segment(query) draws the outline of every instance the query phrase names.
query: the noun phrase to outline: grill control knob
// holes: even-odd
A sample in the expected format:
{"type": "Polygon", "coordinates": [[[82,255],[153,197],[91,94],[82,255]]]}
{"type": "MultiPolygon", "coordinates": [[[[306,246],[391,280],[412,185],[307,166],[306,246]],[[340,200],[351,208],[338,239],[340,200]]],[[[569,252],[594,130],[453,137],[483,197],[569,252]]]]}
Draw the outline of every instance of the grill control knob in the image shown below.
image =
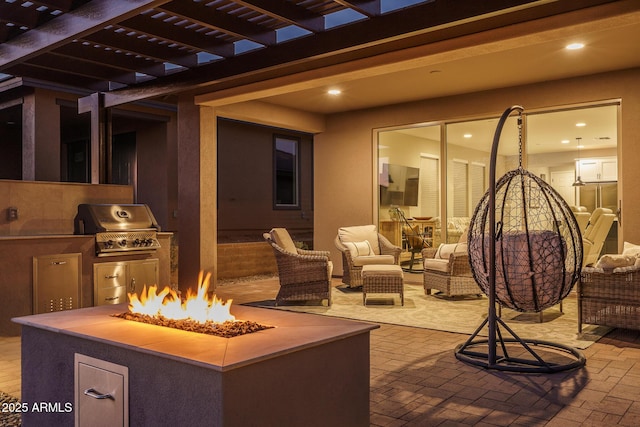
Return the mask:
{"type": "Polygon", "coordinates": [[[141,243],[140,239],[135,239],[133,243],[133,246],[140,246],[141,244],[141,243]]]}
{"type": "Polygon", "coordinates": [[[112,248],[114,243],[113,240],[109,239],[111,240],[106,241],[105,243],[105,247],[108,248],[112,248]]]}
{"type": "Polygon", "coordinates": [[[150,238],[145,240],[145,245],[147,246],[151,246],[153,243],[153,239],[150,238]]]}
{"type": "Polygon", "coordinates": [[[119,244],[121,247],[125,247],[127,245],[127,241],[126,239],[122,239],[119,243],[119,244]]]}

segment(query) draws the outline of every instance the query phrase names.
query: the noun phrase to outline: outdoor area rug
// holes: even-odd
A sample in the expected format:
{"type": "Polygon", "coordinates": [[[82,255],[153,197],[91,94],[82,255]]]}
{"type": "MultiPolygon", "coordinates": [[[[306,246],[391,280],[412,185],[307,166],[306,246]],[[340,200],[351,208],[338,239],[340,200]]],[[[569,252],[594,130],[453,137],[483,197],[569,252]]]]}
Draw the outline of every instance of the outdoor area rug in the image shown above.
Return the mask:
{"type": "Polygon", "coordinates": [[[0,404],[4,410],[0,411],[0,427],[17,427],[21,426],[21,416],[19,411],[14,412],[9,410],[11,410],[13,404],[19,404],[19,399],[0,391],[0,404]]]}
{"type": "MultiPolygon", "coordinates": [[[[323,315],[380,323],[384,323],[445,331],[471,335],[488,315],[488,298],[484,296],[453,297],[449,298],[424,294],[423,286],[416,283],[404,284],[405,306],[400,305],[399,294],[367,294],[367,305],[363,306],[361,290],[349,288],[334,280],[331,308],[326,306],[326,301],[293,302],[281,304],[276,307],[274,299],[247,302],[247,305],[323,315]]],[[[578,335],[577,310],[577,299],[574,292],[563,301],[563,314],[559,310],[559,305],[546,309],[543,314],[543,322],[539,324],[539,313],[523,313],[503,308],[502,318],[511,329],[523,340],[542,340],[565,345],[580,349],[585,349],[610,331],[608,327],[592,325],[583,325],[583,332],[578,335]]],[[[274,284],[277,293],[277,278],[263,281],[262,286],[270,286],[274,284]]],[[[249,288],[260,285],[260,281],[238,285],[249,288]]],[[[487,336],[486,325],[479,335],[487,336]]],[[[508,337],[508,333],[503,330],[503,336],[508,337]]]]}

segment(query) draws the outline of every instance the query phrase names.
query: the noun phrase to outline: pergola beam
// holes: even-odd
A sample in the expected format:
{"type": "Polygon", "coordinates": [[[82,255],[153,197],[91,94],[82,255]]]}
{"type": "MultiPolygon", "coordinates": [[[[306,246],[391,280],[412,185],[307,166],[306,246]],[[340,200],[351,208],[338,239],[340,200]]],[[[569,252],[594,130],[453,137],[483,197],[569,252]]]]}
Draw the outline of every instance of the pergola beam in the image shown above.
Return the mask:
{"type": "Polygon", "coordinates": [[[234,0],[236,4],[244,5],[249,8],[278,19],[300,27],[315,33],[324,31],[324,17],[289,2],[268,0],[234,0]]]}
{"type": "Polygon", "coordinates": [[[42,53],[47,52],[88,34],[101,30],[108,25],[136,15],[146,10],[165,3],[170,0],[95,0],[71,12],[66,13],[61,16],[46,23],[41,26],[30,30],[9,41],[0,44],[0,72],[14,65],[28,60],[42,53]]]}
{"type": "MultiPolygon", "coordinates": [[[[488,4],[472,0],[459,1],[458,7],[452,8],[441,2],[432,2],[372,18],[318,33],[309,38],[300,38],[242,55],[207,64],[130,88],[105,93],[105,106],[109,107],[153,97],[162,96],[189,90],[202,92],[205,87],[214,85],[233,78],[246,83],[252,78],[273,78],[283,74],[323,67],[372,56],[387,52],[436,41],[470,32],[476,32],[496,24],[492,19],[485,19],[480,24],[480,16],[538,2],[534,0],[499,0],[488,4]]],[[[250,4],[263,3],[263,1],[251,0],[250,4]]]]}
{"type": "Polygon", "coordinates": [[[219,13],[214,9],[210,7],[203,7],[201,4],[193,2],[177,2],[173,1],[155,9],[162,11],[178,16],[203,26],[217,29],[225,33],[234,35],[239,38],[245,38],[264,45],[271,45],[276,43],[276,35],[275,31],[266,30],[262,27],[249,21],[246,21],[229,14],[219,13]]]}
{"type": "Polygon", "coordinates": [[[376,16],[381,14],[381,0],[335,0],[336,2],[345,6],[353,9],[370,17],[376,16]]]}

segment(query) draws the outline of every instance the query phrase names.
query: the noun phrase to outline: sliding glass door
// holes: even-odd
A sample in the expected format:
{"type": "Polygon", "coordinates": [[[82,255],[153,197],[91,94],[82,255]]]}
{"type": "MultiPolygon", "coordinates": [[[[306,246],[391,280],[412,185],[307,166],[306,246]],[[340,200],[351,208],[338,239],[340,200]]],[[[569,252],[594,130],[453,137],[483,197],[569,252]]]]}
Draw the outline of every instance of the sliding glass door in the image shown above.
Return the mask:
{"type": "MultiPolygon", "coordinates": [[[[386,129],[378,132],[378,191],[380,228],[397,244],[402,244],[402,228],[405,218],[412,223],[423,221],[421,231],[428,224],[432,230],[431,244],[455,243],[464,233],[476,206],[489,186],[490,153],[498,120],[497,116],[464,121],[433,123],[404,128],[386,129]]],[[[613,193],[617,187],[618,102],[613,103],[525,112],[522,129],[523,166],[551,184],[565,199],[569,205],[585,205],[590,211],[605,204],[614,211],[620,202],[618,195],[613,193]],[[577,187],[573,184],[580,173],[588,185],[577,187]]],[[[502,130],[496,166],[496,178],[500,177],[507,171],[518,167],[520,157],[519,130],[516,117],[510,117],[502,130]]],[[[609,238],[608,251],[617,252],[617,241],[615,235],[609,238]]]]}

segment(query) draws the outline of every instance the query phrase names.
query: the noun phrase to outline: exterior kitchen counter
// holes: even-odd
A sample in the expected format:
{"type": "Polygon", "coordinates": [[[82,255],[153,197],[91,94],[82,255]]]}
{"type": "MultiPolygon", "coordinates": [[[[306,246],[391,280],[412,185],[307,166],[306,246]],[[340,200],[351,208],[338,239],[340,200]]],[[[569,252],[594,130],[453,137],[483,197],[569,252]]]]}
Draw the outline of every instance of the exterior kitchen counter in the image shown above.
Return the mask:
{"type": "Polygon", "coordinates": [[[39,240],[44,239],[77,238],[82,239],[82,238],[91,240],[94,237],[90,235],[70,235],[62,234],[56,235],[42,234],[40,235],[14,235],[0,236],[0,241],[5,241],[5,240],[9,241],[14,240],[39,240]]]}
{"type": "MultiPolygon", "coordinates": [[[[131,321],[112,316],[128,310],[125,304],[119,304],[22,317],[12,319],[22,326],[22,401],[74,402],[74,355],[79,354],[127,367],[129,374],[129,418],[131,425],[304,425],[369,426],[369,332],[379,325],[323,316],[244,306],[231,306],[231,313],[239,320],[249,320],[275,327],[231,338],[224,338],[131,321]]],[[[73,423],[73,414],[23,414],[23,420],[34,424],[73,423]]]]}
{"type": "Polygon", "coordinates": [[[162,232],[157,235],[162,247],[153,254],[97,257],[95,247],[95,237],[91,235],[59,234],[43,235],[6,235],[0,236],[0,291],[8,304],[4,304],[0,314],[0,336],[15,336],[20,334],[19,326],[11,322],[11,318],[21,316],[29,315],[34,313],[34,257],[57,255],[81,254],[80,268],[81,272],[80,297],[77,307],[91,307],[93,303],[93,265],[100,262],[115,261],[123,261],[135,259],[158,258],[160,266],[159,282],[162,286],[170,284],[170,249],[172,232],[162,232]]]}

